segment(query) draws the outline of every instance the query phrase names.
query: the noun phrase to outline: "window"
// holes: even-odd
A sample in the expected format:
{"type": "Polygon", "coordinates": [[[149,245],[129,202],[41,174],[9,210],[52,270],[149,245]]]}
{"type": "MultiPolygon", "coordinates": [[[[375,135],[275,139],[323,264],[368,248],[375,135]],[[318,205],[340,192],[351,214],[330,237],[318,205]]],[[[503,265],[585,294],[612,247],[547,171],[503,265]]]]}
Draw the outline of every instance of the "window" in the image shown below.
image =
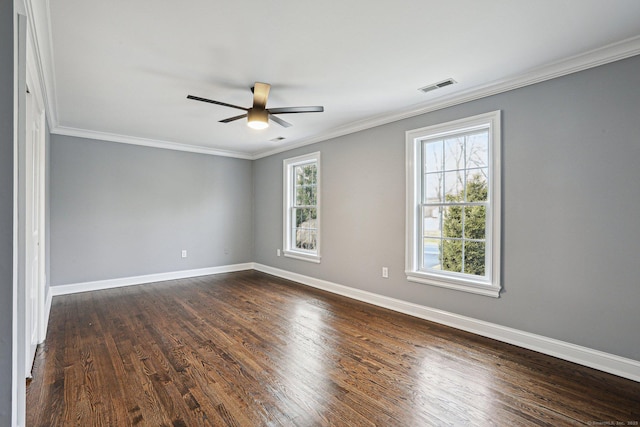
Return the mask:
{"type": "Polygon", "coordinates": [[[500,122],[500,110],[478,116],[410,131],[406,135],[407,173],[407,205],[406,272],[408,280],[490,296],[499,297],[500,287],[500,122]]]}
{"type": "Polygon", "coordinates": [[[320,263],[320,152],[310,154],[284,160],[284,255],[288,257],[320,263]]]}

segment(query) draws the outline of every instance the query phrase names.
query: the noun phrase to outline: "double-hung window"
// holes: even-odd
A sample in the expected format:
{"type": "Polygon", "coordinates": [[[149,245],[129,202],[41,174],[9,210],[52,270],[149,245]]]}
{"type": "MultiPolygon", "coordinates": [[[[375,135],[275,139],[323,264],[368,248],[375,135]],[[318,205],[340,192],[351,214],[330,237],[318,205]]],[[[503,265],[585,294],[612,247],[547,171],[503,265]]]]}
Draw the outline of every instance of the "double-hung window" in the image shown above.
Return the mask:
{"type": "Polygon", "coordinates": [[[320,152],[284,160],[284,168],[283,172],[284,180],[284,256],[314,262],[320,262],[320,152]]]}
{"type": "Polygon", "coordinates": [[[490,296],[499,297],[500,287],[500,111],[410,131],[406,135],[407,173],[407,209],[406,272],[408,280],[490,296]]]}

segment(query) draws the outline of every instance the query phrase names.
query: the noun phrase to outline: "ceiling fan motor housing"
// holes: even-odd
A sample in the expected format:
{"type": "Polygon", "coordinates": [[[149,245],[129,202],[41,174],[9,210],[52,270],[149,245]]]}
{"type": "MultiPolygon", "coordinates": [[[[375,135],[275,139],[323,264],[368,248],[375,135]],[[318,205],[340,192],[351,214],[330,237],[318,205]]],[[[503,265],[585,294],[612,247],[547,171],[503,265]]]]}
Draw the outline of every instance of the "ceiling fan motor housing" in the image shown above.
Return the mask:
{"type": "Polygon", "coordinates": [[[248,125],[253,128],[258,129],[262,129],[268,127],[268,112],[264,109],[252,108],[248,110],[247,120],[248,118],[248,125]]]}

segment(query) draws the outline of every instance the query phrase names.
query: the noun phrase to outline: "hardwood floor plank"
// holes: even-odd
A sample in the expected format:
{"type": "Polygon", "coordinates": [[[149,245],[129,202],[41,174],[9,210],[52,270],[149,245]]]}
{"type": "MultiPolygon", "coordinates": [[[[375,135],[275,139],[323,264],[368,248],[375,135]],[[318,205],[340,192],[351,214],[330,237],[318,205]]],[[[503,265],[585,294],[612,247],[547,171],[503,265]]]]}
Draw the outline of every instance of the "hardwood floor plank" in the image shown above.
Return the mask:
{"type": "Polygon", "coordinates": [[[592,425],[614,421],[630,425],[640,420],[640,384],[538,353],[355,301],[254,271],[248,271],[56,297],[52,305],[47,341],[37,352],[32,379],[27,388],[27,426],[414,426],[445,425],[592,425]]]}

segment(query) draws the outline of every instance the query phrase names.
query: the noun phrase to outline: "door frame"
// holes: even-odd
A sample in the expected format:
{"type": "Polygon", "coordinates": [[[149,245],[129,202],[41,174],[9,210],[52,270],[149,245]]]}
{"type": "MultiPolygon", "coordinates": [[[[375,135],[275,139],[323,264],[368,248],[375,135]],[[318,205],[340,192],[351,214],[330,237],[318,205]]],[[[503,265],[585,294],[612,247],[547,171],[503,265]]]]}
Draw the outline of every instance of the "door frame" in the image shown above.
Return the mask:
{"type": "Polygon", "coordinates": [[[25,125],[24,156],[18,167],[25,171],[19,175],[25,178],[24,196],[25,210],[24,219],[24,253],[22,258],[25,264],[24,300],[25,347],[25,377],[30,379],[33,361],[31,353],[32,335],[34,330],[36,345],[42,343],[45,338],[47,321],[45,317],[46,258],[46,236],[45,223],[46,208],[45,204],[46,196],[46,150],[46,121],[44,96],[38,70],[38,62],[34,49],[35,44],[31,30],[28,26],[27,32],[26,55],[26,87],[29,93],[25,95],[25,99],[30,96],[33,107],[31,117],[26,107],[25,125]],[[36,310],[35,317],[30,311],[30,288],[28,268],[31,260],[28,255],[37,252],[38,261],[35,287],[36,310]],[[33,122],[36,126],[32,150],[27,147],[32,136],[27,134],[28,122],[33,122]],[[32,229],[34,217],[38,222],[38,243],[33,248],[32,229]],[[32,174],[39,180],[28,185],[31,177],[27,176],[28,172],[33,169],[35,155],[38,159],[37,165],[38,171],[32,174]],[[32,318],[36,319],[35,325],[31,325],[32,318]],[[31,190],[35,190],[37,194],[32,194],[31,190]],[[37,209],[37,216],[33,211],[37,209]]]}
{"type": "MultiPolygon", "coordinates": [[[[43,70],[35,37],[36,25],[33,14],[33,7],[48,10],[48,3],[40,0],[14,0],[13,57],[14,83],[13,102],[13,226],[12,341],[12,359],[11,390],[13,398],[11,404],[11,426],[25,426],[26,412],[26,378],[31,367],[31,360],[25,364],[26,343],[30,339],[26,323],[26,283],[25,279],[26,257],[25,245],[26,231],[25,218],[32,213],[26,212],[26,188],[25,184],[26,170],[26,97],[25,90],[29,78],[29,87],[40,106],[48,105],[45,91],[43,70]]],[[[39,268],[41,272],[39,295],[46,295],[40,299],[38,341],[43,341],[46,334],[47,318],[51,300],[51,292],[46,293],[48,280],[45,275],[48,255],[46,237],[48,232],[46,218],[47,192],[46,188],[47,180],[45,173],[48,171],[46,145],[47,124],[46,119],[51,113],[47,109],[40,120],[41,138],[41,157],[40,168],[41,210],[39,268]]],[[[46,30],[42,33],[46,38],[46,30]]],[[[47,27],[47,21],[42,21],[47,27]]],[[[43,15],[48,17],[48,12],[43,15]]]]}

